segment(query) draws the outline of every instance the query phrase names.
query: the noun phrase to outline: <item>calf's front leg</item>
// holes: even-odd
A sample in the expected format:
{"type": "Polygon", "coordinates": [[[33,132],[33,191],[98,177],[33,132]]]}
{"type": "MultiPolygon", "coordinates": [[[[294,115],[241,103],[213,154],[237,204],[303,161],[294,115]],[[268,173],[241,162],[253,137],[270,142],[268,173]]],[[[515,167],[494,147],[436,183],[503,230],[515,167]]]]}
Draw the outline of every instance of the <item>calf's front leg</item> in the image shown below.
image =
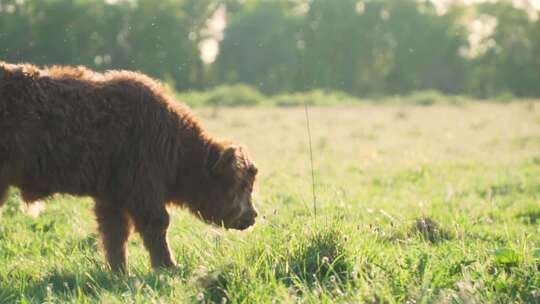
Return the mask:
{"type": "Polygon", "coordinates": [[[174,268],[176,265],[167,241],[167,231],[170,221],[169,215],[164,206],[160,206],[155,209],[143,208],[139,208],[135,210],[131,210],[130,213],[134,221],[135,227],[142,237],[144,244],[150,255],[152,265],[154,269],[165,268],[174,268]]]}

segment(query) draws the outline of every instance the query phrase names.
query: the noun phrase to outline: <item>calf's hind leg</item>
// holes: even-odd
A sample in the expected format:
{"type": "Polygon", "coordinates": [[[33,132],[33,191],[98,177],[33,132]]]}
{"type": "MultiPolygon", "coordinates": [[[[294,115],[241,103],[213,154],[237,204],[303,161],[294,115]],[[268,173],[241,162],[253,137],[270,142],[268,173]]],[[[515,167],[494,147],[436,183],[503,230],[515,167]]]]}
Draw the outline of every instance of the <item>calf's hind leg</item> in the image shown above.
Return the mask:
{"type": "Polygon", "coordinates": [[[2,207],[5,201],[6,197],[7,190],[8,186],[7,184],[3,184],[0,179],[0,208],[2,207]]]}
{"type": "Polygon", "coordinates": [[[108,262],[112,270],[116,272],[122,272],[127,270],[127,242],[132,230],[132,225],[131,220],[125,210],[109,205],[106,202],[96,201],[95,212],[98,223],[98,227],[106,254],[108,262]]]}
{"type": "Polygon", "coordinates": [[[7,181],[7,168],[6,163],[7,163],[2,153],[1,146],[0,148],[0,208],[2,207],[5,202],[7,191],[9,184],[7,181]]]}
{"type": "Polygon", "coordinates": [[[4,178],[2,170],[0,167],[0,208],[2,207],[5,202],[7,191],[9,185],[6,181],[5,176],[4,178]]]}

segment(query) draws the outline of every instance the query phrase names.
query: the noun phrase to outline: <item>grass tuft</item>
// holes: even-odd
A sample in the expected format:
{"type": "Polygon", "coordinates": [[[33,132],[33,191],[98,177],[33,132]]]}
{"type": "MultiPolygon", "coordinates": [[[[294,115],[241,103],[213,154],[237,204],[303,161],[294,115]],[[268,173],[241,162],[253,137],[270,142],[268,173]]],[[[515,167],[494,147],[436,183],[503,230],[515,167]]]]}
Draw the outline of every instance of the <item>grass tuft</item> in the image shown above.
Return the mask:
{"type": "Polygon", "coordinates": [[[306,238],[291,254],[287,262],[287,268],[283,277],[285,283],[290,285],[301,284],[310,288],[316,288],[333,289],[341,287],[347,282],[350,282],[354,267],[348,254],[342,233],[333,228],[316,231],[306,238]]]}
{"type": "Polygon", "coordinates": [[[428,217],[422,217],[417,219],[416,219],[413,225],[410,230],[410,234],[419,236],[423,239],[432,243],[439,243],[443,241],[450,240],[452,235],[447,231],[440,227],[438,223],[432,219],[428,217]]]}

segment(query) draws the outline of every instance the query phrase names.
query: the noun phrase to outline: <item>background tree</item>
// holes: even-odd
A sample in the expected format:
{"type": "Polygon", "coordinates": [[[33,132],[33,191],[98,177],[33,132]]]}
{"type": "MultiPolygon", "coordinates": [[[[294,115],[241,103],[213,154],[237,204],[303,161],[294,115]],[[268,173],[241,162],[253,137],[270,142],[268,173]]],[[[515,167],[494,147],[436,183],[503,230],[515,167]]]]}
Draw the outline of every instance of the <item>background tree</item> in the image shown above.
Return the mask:
{"type": "Polygon", "coordinates": [[[508,0],[470,5],[464,5],[457,2],[443,10],[433,5],[432,1],[404,0],[397,1],[325,0],[266,1],[248,0],[44,0],[38,1],[0,0],[0,60],[12,62],[31,62],[41,65],[62,64],[85,65],[98,70],[113,69],[140,70],[174,85],[179,90],[202,89],[222,84],[245,83],[271,94],[318,89],[343,91],[357,96],[373,96],[409,93],[420,90],[436,90],[450,94],[467,94],[484,97],[510,93],[524,97],[540,96],[540,21],[533,16],[539,12],[517,8],[508,0]],[[220,51],[214,63],[205,65],[201,59],[201,43],[208,38],[208,23],[217,9],[226,9],[227,26],[219,43],[220,51]]]}
{"type": "Polygon", "coordinates": [[[518,96],[540,96],[540,60],[538,56],[540,52],[540,22],[536,20],[531,20],[526,11],[513,7],[510,3],[502,2],[500,3],[488,3],[477,6],[477,14],[495,20],[496,27],[492,33],[484,38],[485,52],[470,61],[471,69],[469,77],[469,93],[483,97],[491,96],[506,92],[510,92],[518,96]]]}
{"type": "Polygon", "coordinates": [[[299,57],[301,16],[294,14],[294,3],[288,2],[261,2],[251,1],[243,7],[231,18],[225,33],[224,39],[220,46],[220,53],[215,64],[219,81],[227,83],[241,82],[256,86],[263,91],[273,93],[295,89],[295,79],[298,73],[299,63],[299,57]]]}
{"type": "Polygon", "coordinates": [[[0,57],[11,62],[28,61],[38,64],[80,64],[99,69],[116,68],[141,70],[153,76],[163,78],[175,83],[178,89],[200,87],[200,78],[202,66],[198,49],[198,34],[209,14],[211,0],[172,0],[154,1],[148,0],[107,2],[86,0],[72,1],[61,0],[21,1],[1,0],[0,21],[0,57]]]}

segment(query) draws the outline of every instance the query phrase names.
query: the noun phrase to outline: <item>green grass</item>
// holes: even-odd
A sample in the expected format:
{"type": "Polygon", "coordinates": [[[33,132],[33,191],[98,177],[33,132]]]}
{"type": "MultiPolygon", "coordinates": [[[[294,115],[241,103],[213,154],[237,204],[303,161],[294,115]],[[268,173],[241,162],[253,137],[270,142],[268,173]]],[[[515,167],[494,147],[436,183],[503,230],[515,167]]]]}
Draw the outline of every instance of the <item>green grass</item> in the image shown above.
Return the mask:
{"type": "Polygon", "coordinates": [[[230,136],[249,147],[260,168],[258,203],[261,215],[256,226],[248,232],[225,231],[207,226],[180,209],[174,209],[169,239],[180,268],[174,271],[153,272],[139,237],[134,237],[129,244],[130,259],[129,276],[118,276],[108,273],[95,231],[90,199],[57,195],[48,200],[46,210],[36,219],[21,211],[17,190],[12,190],[0,220],[0,303],[76,302],[81,303],[170,302],[262,303],[281,302],[332,303],[479,303],[540,302],[540,144],[535,140],[540,132],[536,107],[511,103],[472,105],[458,107],[437,105],[432,107],[397,106],[332,107],[311,109],[318,203],[317,217],[313,216],[307,144],[303,109],[266,108],[198,109],[200,116],[213,133],[230,136]]]}

